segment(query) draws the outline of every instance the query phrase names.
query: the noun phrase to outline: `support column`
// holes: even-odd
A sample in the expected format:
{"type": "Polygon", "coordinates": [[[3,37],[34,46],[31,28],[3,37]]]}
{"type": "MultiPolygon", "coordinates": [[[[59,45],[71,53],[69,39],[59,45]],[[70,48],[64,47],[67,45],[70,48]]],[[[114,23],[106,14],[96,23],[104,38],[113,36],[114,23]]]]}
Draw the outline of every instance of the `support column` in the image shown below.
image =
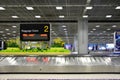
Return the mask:
{"type": "Polygon", "coordinates": [[[78,54],[88,54],[88,20],[81,18],[79,18],[78,21],[78,54]]]}
{"type": "Polygon", "coordinates": [[[51,37],[52,33],[51,30],[52,32],[52,24],[50,22],[50,39],[49,44],[49,48],[51,48],[51,44],[53,40],[52,39],[52,35],[51,37]]]}
{"type": "Polygon", "coordinates": [[[73,52],[78,52],[78,40],[77,36],[78,38],[77,33],[74,37],[73,50],[73,52]]]}

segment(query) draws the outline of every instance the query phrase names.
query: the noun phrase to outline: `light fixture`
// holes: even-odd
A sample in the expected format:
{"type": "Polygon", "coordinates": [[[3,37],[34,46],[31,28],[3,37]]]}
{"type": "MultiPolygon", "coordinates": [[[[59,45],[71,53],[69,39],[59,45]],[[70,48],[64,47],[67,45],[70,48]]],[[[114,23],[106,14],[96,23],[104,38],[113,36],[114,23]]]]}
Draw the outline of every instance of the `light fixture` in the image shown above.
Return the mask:
{"type": "Polygon", "coordinates": [[[16,33],[16,31],[13,31],[13,33],[16,33]]]}
{"type": "Polygon", "coordinates": [[[4,29],[7,31],[9,31],[9,29],[4,29]]]}
{"type": "Polygon", "coordinates": [[[68,31],[63,31],[66,32],[68,31]]]}
{"type": "Polygon", "coordinates": [[[52,30],[53,34],[55,31],[52,30]]]}
{"type": "Polygon", "coordinates": [[[12,33],[7,33],[9,35],[12,33]]]}
{"type": "Polygon", "coordinates": [[[94,27],[92,30],[96,30],[94,27]]]}
{"type": "Polygon", "coordinates": [[[56,9],[58,10],[62,10],[64,8],[61,6],[57,6],[56,9]]]}
{"type": "Polygon", "coordinates": [[[83,18],[88,18],[88,15],[83,15],[83,18]]]}
{"type": "Polygon", "coordinates": [[[66,30],[68,29],[63,29],[66,30]]]}
{"type": "Polygon", "coordinates": [[[18,26],[13,26],[11,27],[16,28],[18,26]]]}
{"type": "Polygon", "coordinates": [[[18,18],[18,16],[12,16],[12,18],[18,18]]]}
{"type": "Polygon", "coordinates": [[[89,36],[91,33],[88,33],[89,36]]]}
{"type": "Polygon", "coordinates": [[[0,31],[0,33],[3,33],[3,31],[0,31]]]}
{"type": "Polygon", "coordinates": [[[120,9],[120,6],[118,6],[114,9],[120,9]]]}
{"type": "Polygon", "coordinates": [[[115,25],[112,26],[113,28],[118,26],[115,25]]]}
{"type": "Polygon", "coordinates": [[[14,33],[13,36],[16,36],[14,33]]]}
{"type": "Polygon", "coordinates": [[[87,10],[90,10],[94,7],[91,6],[86,7],[87,10]]]}
{"type": "Polygon", "coordinates": [[[110,33],[113,35],[114,35],[114,33],[110,33]]]}
{"type": "Polygon", "coordinates": [[[106,18],[111,18],[113,16],[111,15],[106,15],[106,18]]]}
{"type": "Polygon", "coordinates": [[[96,25],[97,28],[101,26],[100,25],[96,25]]]}
{"type": "Polygon", "coordinates": [[[107,30],[111,30],[109,27],[107,30]]]}
{"type": "Polygon", "coordinates": [[[107,31],[102,31],[105,33],[107,31]]]}
{"type": "Polygon", "coordinates": [[[34,10],[34,8],[32,7],[26,7],[27,10],[34,10]]]}
{"type": "Polygon", "coordinates": [[[94,31],[89,31],[92,32],[94,31]]]}
{"type": "Polygon", "coordinates": [[[1,35],[4,36],[5,36],[5,34],[1,35]]]}
{"type": "Polygon", "coordinates": [[[62,27],[66,27],[64,24],[62,27]]]}
{"type": "Polygon", "coordinates": [[[57,35],[55,32],[54,35],[57,35]]]}
{"type": "Polygon", "coordinates": [[[60,15],[59,18],[64,18],[65,16],[64,15],[60,15]]]}
{"type": "Polygon", "coordinates": [[[42,17],[38,15],[36,16],[34,17],[36,18],[40,18],[42,17]]]}
{"type": "Polygon", "coordinates": [[[5,10],[5,8],[4,7],[0,7],[0,10],[5,10]]]}

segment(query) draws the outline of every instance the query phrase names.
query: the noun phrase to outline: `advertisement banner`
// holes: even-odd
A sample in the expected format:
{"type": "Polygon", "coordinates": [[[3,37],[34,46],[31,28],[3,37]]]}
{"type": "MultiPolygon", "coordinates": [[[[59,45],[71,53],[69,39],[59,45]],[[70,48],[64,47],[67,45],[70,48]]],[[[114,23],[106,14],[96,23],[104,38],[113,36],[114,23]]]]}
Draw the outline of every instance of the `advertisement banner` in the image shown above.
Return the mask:
{"type": "Polygon", "coordinates": [[[115,44],[114,52],[120,52],[120,31],[116,31],[114,34],[114,46],[115,44]]]}

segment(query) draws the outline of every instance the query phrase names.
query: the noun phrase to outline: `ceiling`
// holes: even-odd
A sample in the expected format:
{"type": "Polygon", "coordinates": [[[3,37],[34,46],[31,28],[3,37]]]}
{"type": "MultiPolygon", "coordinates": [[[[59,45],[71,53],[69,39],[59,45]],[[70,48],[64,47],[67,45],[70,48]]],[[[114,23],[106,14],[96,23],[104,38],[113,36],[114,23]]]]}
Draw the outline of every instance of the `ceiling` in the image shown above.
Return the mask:
{"type": "Polygon", "coordinates": [[[1,39],[7,40],[11,38],[15,38],[19,36],[20,35],[19,30],[21,22],[22,23],[50,23],[52,26],[51,31],[51,35],[52,39],[57,37],[61,37],[65,42],[69,43],[73,43],[74,39],[74,37],[77,33],[77,26],[78,28],[77,22],[78,18],[85,16],[83,15],[88,15],[88,18],[86,18],[88,21],[88,27],[89,43],[104,43],[108,42],[109,43],[113,42],[113,32],[120,29],[120,9],[114,9],[120,4],[120,0],[0,0],[0,7],[2,7],[6,10],[0,10],[0,35],[1,39]],[[62,6],[63,8],[62,10],[58,10],[57,11],[56,6],[62,6]],[[35,9],[33,10],[27,10],[26,7],[32,7],[35,9]],[[89,6],[92,6],[93,8],[89,10],[85,8],[89,6]],[[106,15],[111,15],[111,17],[110,18],[106,18],[106,15]],[[60,14],[64,16],[64,18],[59,18],[60,14]],[[40,18],[35,18],[35,16],[38,16],[39,14],[40,18]],[[12,18],[12,16],[16,16],[19,18],[12,18]],[[17,27],[12,27],[12,26],[16,26],[17,27]],[[98,26],[100,27],[95,27],[98,26]]]}

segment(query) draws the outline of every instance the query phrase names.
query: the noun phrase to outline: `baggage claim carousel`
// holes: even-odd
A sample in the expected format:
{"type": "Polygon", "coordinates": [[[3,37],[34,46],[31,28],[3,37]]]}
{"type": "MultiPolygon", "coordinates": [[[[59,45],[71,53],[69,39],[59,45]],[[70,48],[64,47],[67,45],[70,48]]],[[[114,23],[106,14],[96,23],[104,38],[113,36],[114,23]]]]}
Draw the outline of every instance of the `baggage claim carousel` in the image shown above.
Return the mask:
{"type": "Polygon", "coordinates": [[[57,56],[5,56],[1,56],[0,59],[0,73],[120,73],[120,55],[67,55],[65,56],[59,55],[57,56]]]}

